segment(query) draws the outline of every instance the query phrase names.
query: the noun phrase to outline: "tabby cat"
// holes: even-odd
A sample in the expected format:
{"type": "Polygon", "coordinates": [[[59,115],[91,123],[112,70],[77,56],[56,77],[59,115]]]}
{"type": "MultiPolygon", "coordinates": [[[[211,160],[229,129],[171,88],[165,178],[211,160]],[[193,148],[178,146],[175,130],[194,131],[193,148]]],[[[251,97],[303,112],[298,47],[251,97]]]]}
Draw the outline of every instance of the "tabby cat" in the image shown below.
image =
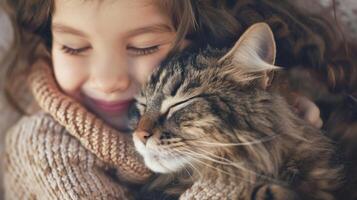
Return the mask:
{"type": "Polygon", "coordinates": [[[269,88],[269,73],[279,68],[274,66],[275,54],[275,45],[273,33],[266,23],[259,23],[250,27],[242,36],[230,51],[208,48],[196,54],[190,53],[183,54],[168,60],[155,70],[137,98],[135,110],[138,118],[133,138],[136,149],[143,157],[146,165],[155,172],[167,174],[183,171],[191,176],[191,185],[179,198],[184,199],[316,199],[325,200],[334,199],[333,193],[339,186],[341,179],[341,167],[333,162],[334,154],[334,147],[322,133],[295,115],[283,97],[269,88]]]}

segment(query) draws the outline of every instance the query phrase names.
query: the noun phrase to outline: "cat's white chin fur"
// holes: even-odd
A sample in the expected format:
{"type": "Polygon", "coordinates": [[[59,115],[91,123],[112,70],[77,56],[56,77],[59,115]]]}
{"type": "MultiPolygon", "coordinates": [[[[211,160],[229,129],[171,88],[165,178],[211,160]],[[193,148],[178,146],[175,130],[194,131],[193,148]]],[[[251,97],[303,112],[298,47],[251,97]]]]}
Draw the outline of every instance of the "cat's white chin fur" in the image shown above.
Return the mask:
{"type": "Polygon", "coordinates": [[[175,157],[168,157],[168,156],[164,158],[161,157],[162,153],[157,147],[156,143],[153,139],[149,138],[145,146],[143,142],[141,142],[134,134],[133,138],[134,144],[136,149],[139,153],[144,159],[145,164],[148,168],[157,173],[170,173],[175,172],[180,170],[185,163],[186,159],[179,158],[175,157]]]}

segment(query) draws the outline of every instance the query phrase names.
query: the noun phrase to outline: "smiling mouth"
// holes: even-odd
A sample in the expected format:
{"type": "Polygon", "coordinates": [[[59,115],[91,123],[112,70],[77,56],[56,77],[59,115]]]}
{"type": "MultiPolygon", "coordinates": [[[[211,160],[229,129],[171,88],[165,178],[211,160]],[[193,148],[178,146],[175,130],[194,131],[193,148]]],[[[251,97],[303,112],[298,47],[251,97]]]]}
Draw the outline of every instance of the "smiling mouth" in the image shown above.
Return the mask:
{"type": "Polygon", "coordinates": [[[102,100],[95,99],[88,97],[89,102],[93,105],[98,109],[105,112],[106,113],[113,114],[117,114],[122,113],[127,111],[129,107],[134,101],[133,99],[116,101],[112,101],[110,102],[102,100]]]}

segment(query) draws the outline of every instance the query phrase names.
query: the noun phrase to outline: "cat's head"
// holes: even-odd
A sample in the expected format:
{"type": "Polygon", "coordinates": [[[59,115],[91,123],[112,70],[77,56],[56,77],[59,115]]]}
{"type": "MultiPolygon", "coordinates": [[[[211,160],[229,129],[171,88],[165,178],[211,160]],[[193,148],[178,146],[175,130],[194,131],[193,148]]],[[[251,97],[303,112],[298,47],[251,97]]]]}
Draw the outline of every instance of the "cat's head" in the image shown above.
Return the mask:
{"type": "Polygon", "coordinates": [[[210,158],[219,151],[222,146],[217,146],[209,144],[225,144],[237,142],[237,137],[232,134],[232,129],[240,124],[234,102],[239,101],[239,93],[243,93],[253,87],[263,89],[268,85],[267,73],[276,68],[273,64],[275,59],[275,44],[273,35],[268,25],[262,23],[258,23],[249,28],[229,52],[219,50],[209,49],[195,55],[175,58],[167,62],[154,71],[141,93],[137,98],[136,107],[132,110],[137,113],[138,120],[135,124],[133,139],[137,150],[143,157],[147,166],[155,172],[166,173],[177,171],[184,167],[189,167],[201,162],[205,162],[202,156],[210,158]],[[202,157],[194,156],[199,153],[202,157]]]}

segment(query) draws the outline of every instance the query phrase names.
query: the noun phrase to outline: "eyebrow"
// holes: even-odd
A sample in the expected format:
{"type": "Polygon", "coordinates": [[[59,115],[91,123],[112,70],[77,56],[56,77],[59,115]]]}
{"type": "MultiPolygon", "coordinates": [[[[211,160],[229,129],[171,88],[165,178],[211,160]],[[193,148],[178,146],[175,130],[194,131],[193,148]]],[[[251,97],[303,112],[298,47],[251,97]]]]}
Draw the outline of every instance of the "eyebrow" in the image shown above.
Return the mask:
{"type": "MultiPolygon", "coordinates": [[[[163,24],[156,24],[143,27],[129,31],[128,35],[133,36],[145,33],[156,33],[173,32],[173,30],[169,25],[165,24],[161,23],[163,24]]],[[[74,28],[64,25],[56,23],[55,23],[53,24],[52,25],[52,31],[62,33],[66,33],[80,36],[85,37],[88,35],[83,32],[74,28]]]]}
{"type": "Polygon", "coordinates": [[[163,24],[155,24],[143,27],[129,31],[128,35],[133,36],[145,33],[160,33],[169,32],[173,32],[173,30],[169,25],[165,24],[161,23],[163,24]]]}
{"type": "Polygon", "coordinates": [[[85,37],[87,37],[87,35],[83,32],[74,28],[64,25],[55,23],[53,24],[52,25],[52,31],[62,33],[66,33],[80,36],[85,37]]]}

